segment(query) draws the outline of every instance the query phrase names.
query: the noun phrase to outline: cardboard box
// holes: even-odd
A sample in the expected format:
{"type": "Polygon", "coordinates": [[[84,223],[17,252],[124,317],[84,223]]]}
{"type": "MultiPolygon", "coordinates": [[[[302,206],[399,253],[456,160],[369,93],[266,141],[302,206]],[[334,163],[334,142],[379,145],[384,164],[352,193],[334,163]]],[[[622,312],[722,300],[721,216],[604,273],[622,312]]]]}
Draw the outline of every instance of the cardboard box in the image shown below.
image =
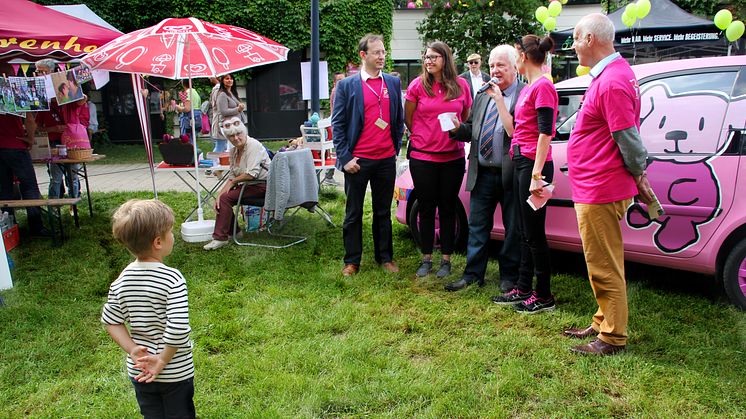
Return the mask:
{"type": "Polygon", "coordinates": [[[13,249],[19,244],[20,240],[19,229],[16,223],[12,228],[2,233],[5,248],[6,252],[8,252],[13,249]]]}

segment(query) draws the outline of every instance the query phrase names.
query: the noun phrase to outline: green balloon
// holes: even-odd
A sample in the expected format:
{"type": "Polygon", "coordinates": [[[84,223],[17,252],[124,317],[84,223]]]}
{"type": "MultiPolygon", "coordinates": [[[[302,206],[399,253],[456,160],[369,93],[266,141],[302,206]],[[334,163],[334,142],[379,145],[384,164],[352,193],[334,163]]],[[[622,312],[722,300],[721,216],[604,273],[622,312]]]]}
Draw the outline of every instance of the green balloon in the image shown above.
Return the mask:
{"type": "Polygon", "coordinates": [[[651,5],[650,0],[638,0],[637,3],[637,11],[636,16],[638,19],[642,19],[648,15],[651,9],[651,5]]]}
{"type": "Polygon", "coordinates": [[[621,19],[623,24],[628,27],[632,27],[636,21],[636,17],[634,16],[630,16],[626,11],[622,14],[621,19]]]}
{"type": "Polygon", "coordinates": [[[549,31],[555,30],[556,26],[556,20],[555,18],[550,16],[546,18],[543,24],[545,28],[549,31]]]}
{"type": "Polygon", "coordinates": [[[562,9],[562,5],[560,1],[558,0],[555,0],[551,1],[548,7],[548,11],[550,16],[555,17],[559,15],[561,13],[562,9]]]}
{"type": "Polygon", "coordinates": [[[743,22],[739,21],[732,21],[725,31],[726,37],[730,42],[734,42],[741,38],[744,33],[745,26],[743,22]]]}
{"type": "Polygon", "coordinates": [[[625,13],[632,17],[636,19],[637,13],[637,5],[634,3],[628,3],[625,9],[625,13]]]}
{"type": "Polygon", "coordinates": [[[546,6],[541,6],[536,9],[535,16],[538,21],[543,24],[544,24],[545,20],[549,17],[549,12],[546,6]]]}
{"type": "Polygon", "coordinates": [[[726,30],[732,21],[732,15],[730,11],[726,9],[722,9],[716,13],[713,20],[716,26],[721,30],[726,30]]]}

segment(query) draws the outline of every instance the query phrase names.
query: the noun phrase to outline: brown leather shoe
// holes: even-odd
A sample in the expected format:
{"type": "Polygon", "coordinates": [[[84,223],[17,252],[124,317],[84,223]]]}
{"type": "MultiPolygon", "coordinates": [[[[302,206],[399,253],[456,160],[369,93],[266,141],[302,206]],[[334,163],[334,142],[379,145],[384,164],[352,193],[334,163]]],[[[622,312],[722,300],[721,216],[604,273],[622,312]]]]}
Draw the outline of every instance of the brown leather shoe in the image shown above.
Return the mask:
{"type": "Polygon", "coordinates": [[[583,339],[596,334],[599,333],[595,331],[592,326],[587,326],[589,327],[583,329],[577,328],[573,328],[567,329],[563,331],[563,335],[573,338],[579,339],[583,339]]]}
{"type": "Polygon", "coordinates": [[[388,262],[385,262],[381,265],[383,269],[391,273],[398,273],[400,270],[396,263],[392,261],[388,262]]]}
{"type": "Polygon", "coordinates": [[[579,345],[574,347],[570,349],[571,352],[579,354],[588,355],[612,355],[617,353],[625,349],[625,345],[618,346],[609,344],[604,342],[599,339],[596,339],[587,344],[579,345]]]}
{"type": "Polygon", "coordinates": [[[345,264],[345,265],[342,270],[342,275],[348,277],[356,274],[359,270],[359,265],[353,264],[345,264]]]}

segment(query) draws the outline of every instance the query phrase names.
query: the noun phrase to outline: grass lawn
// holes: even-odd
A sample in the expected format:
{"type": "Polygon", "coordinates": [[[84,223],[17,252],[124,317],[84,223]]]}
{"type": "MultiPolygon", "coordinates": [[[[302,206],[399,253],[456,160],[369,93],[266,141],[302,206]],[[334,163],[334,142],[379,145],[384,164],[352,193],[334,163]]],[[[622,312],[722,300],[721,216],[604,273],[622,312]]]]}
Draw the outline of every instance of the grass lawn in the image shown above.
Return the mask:
{"type": "MultiPolygon", "coordinates": [[[[107,144],[96,144],[94,147],[94,153],[106,155],[105,159],[89,163],[90,164],[119,164],[148,163],[145,147],[142,143],[136,144],[115,144],[109,143],[107,144]]],[[[207,137],[200,137],[197,141],[199,149],[205,151],[213,151],[213,143],[207,137]]],[[[267,141],[262,143],[274,151],[287,144],[287,141],[267,141]]],[[[162,160],[156,144],[154,147],[154,158],[156,163],[162,160]]]]}
{"type": "MultiPolygon", "coordinates": [[[[361,273],[349,279],[340,276],[342,249],[341,232],[308,213],[294,228],[310,235],[308,242],[283,251],[231,246],[209,253],[179,239],[166,263],[181,270],[188,281],[196,370],[196,407],[201,418],[248,417],[414,417],[743,417],[746,410],[746,314],[728,306],[721,294],[702,285],[704,277],[634,265],[629,268],[630,338],[628,350],[617,357],[597,358],[574,356],[567,349],[576,342],[560,336],[563,327],[587,325],[596,307],[582,269],[582,257],[560,254],[552,286],[559,306],[556,312],[525,316],[489,302],[496,289],[496,264],[490,262],[487,286],[448,294],[434,277],[414,279],[419,257],[406,228],[394,223],[394,246],[402,272],[397,275],[384,274],[372,261],[369,212],[365,227],[365,253],[361,273]]],[[[0,417],[138,417],[137,404],[124,370],[124,354],[108,336],[98,321],[109,285],[132,257],[111,238],[109,213],[124,200],[149,194],[111,194],[93,194],[97,213],[92,219],[83,211],[80,230],[69,227],[70,240],[62,247],[52,248],[47,240],[25,240],[13,251],[15,288],[2,292],[6,304],[0,311],[0,417]]],[[[160,198],[174,208],[180,221],[191,208],[193,195],[163,192],[160,198]]],[[[343,196],[326,191],[323,204],[340,226],[344,209],[343,196]]],[[[454,256],[454,273],[463,270],[464,255],[454,256]]]]}

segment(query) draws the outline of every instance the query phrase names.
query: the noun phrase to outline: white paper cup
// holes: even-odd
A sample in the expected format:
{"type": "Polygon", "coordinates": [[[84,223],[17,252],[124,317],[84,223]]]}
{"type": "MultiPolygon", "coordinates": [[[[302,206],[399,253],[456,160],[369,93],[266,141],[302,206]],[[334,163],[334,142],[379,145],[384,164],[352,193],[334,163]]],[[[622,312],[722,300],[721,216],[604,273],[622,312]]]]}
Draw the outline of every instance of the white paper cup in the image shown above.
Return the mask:
{"type": "Polygon", "coordinates": [[[438,119],[440,123],[441,129],[443,131],[448,131],[456,127],[455,126],[452,119],[456,118],[456,112],[448,112],[446,113],[442,113],[438,115],[438,119]]]}

